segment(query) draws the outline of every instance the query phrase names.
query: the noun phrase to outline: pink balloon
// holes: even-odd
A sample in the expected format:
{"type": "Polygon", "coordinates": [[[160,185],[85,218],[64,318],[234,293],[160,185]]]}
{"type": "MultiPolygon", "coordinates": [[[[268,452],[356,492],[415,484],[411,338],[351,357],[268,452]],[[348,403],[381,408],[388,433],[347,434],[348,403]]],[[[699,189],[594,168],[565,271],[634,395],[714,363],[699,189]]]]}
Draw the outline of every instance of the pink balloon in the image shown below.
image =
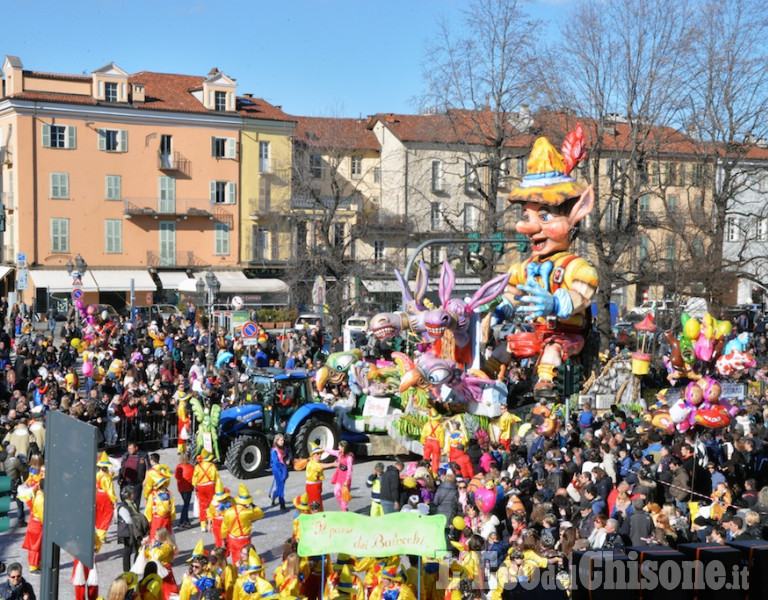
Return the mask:
{"type": "Polygon", "coordinates": [[[79,311],[83,310],[84,306],[82,299],[79,299],[75,301],[75,305],[76,307],[79,311]]]}
{"type": "Polygon", "coordinates": [[[93,371],[93,364],[89,361],[87,361],[83,363],[82,368],[82,372],[83,376],[88,377],[92,375],[93,371]]]}
{"type": "Polygon", "coordinates": [[[496,491],[491,489],[483,488],[478,488],[475,492],[475,502],[479,510],[484,514],[488,514],[494,508],[496,499],[496,491]]]}

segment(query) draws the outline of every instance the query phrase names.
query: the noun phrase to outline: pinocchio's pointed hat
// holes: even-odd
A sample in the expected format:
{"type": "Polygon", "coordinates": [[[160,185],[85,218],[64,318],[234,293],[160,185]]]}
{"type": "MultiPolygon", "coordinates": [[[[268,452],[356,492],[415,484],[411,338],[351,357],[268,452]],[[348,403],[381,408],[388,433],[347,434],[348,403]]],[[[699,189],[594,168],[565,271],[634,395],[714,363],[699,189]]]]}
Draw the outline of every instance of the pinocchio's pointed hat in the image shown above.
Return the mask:
{"type": "Polygon", "coordinates": [[[340,596],[351,596],[354,591],[355,578],[353,576],[349,566],[345,565],[341,570],[337,585],[337,590],[340,596]]]}
{"type": "Polygon", "coordinates": [[[191,562],[195,559],[199,557],[206,557],[209,555],[205,549],[204,544],[201,538],[197,543],[193,551],[191,557],[186,562],[191,562]]]}
{"type": "Polygon", "coordinates": [[[239,484],[238,495],[232,499],[238,504],[247,505],[253,504],[253,499],[250,493],[244,484],[239,484]]]}
{"type": "Polygon", "coordinates": [[[221,503],[227,500],[230,496],[229,489],[225,488],[221,480],[217,479],[215,486],[214,502],[221,503]]]}
{"type": "Polygon", "coordinates": [[[511,202],[534,202],[551,206],[558,206],[567,200],[579,197],[588,188],[569,175],[574,167],[586,157],[585,140],[581,124],[577,124],[576,129],[567,136],[563,144],[562,154],[555,149],[546,137],[540,137],[535,140],[527,162],[527,171],[518,187],[511,191],[507,199],[511,202]]]}
{"type": "Polygon", "coordinates": [[[98,461],[97,462],[96,466],[100,468],[111,468],[112,464],[106,452],[107,451],[103,451],[98,461]]]}
{"type": "Polygon", "coordinates": [[[258,554],[252,547],[249,552],[248,559],[248,563],[245,571],[249,573],[252,572],[262,572],[264,568],[262,560],[258,554]]]}

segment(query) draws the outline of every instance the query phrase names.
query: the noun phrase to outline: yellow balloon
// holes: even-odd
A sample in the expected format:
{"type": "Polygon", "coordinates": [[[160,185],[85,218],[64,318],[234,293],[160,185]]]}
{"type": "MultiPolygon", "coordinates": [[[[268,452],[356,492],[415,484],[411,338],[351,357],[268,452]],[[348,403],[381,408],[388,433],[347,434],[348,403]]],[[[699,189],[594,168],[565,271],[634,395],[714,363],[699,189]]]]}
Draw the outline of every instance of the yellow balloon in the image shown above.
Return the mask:
{"type": "Polygon", "coordinates": [[[691,318],[685,323],[684,329],[684,334],[688,339],[693,341],[698,339],[701,328],[701,324],[699,323],[697,319],[691,318]]]}
{"type": "Polygon", "coordinates": [[[704,333],[707,339],[711,340],[713,338],[715,330],[715,320],[708,312],[704,318],[704,333]]]}
{"type": "Polygon", "coordinates": [[[459,530],[463,530],[465,527],[465,522],[463,518],[459,516],[457,516],[453,518],[452,522],[453,528],[459,530]]]}
{"type": "Polygon", "coordinates": [[[81,341],[79,338],[73,338],[70,342],[71,347],[76,348],[80,345],[81,341]]]}
{"type": "Polygon", "coordinates": [[[715,337],[718,339],[730,334],[732,330],[732,323],[726,319],[717,321],[715,337]]]}
{"type": "Polygon", "coordinates": [[[81,342],[77,349],[79,353],[83,353],[88,348],[88,344],[84,341],[81,341],[81,342]]]}

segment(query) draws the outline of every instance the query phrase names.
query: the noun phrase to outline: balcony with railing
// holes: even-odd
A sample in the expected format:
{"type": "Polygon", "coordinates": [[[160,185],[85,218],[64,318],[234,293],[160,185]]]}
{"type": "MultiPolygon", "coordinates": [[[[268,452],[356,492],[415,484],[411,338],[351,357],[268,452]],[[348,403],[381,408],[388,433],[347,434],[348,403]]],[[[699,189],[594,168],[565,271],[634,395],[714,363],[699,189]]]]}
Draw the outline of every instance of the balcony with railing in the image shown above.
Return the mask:
{"type": "Polygon", "coordinates": [[[170,252],[165,252],[147,251],[147,267],[206,267],[211,266],[209,262],[196,255],[194,251],[170,252]]]}
{"type": "Polygon", "coordinates": [[[374,232],[397,232],[410,233],[414,228],[414,223],[412,219],[408,219],[406,215],[378,209],[372,212],[361,213],[358,218],[356,226],[357,230],[362,230],[374,232]]]}
{"type": "Polygon", "coordinates": [[[171,153],[166,153],[158,152],[158,169],[162,171],[171,172],[179,172],[187,176],[189,176],[191,172],[191,162],[179,152],[175,151],[171,153]]]}
{"type": "Polygon", "coordinates": [[[291,209],[319,210],[325,211],[330,210],[342,210],[346,211],[357,210],[359,200],[358,196],[339,197],[330,195],[328,196],[323,196],[311,194],[296,194],[291,199],[291,209]]]}
{"type": "Polygon", "coordinates": [[[638,214],[638,221],[641,226],[650,227],[659,227],[661,223],[665,220],[666,216],[665,214],[658,212],[645,211],[641,210],[638,214]]]}
{"type": "Polygon", "coordinates": [[[201,199],[185,199],[129,198],[124,200],[124,215],[128,218],[145,216],[157,219],[167,217],[205,217],[210,219],[214,218],[216,210],[220,205],[211,202],[209,198],[201,199]]]}

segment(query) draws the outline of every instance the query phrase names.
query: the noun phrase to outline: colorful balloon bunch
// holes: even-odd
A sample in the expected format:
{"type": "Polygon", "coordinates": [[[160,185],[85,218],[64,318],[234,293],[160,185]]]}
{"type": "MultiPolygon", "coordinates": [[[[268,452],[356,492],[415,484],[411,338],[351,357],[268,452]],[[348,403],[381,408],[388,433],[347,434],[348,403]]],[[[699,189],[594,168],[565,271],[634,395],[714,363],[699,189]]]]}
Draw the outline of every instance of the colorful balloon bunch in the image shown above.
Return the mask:
{"type": "Polygon", "coordinates": [[[681,317],[682,331],[677,337],[671,332],[666,332],[665,336],[671,347],[669,358],[665,358],[669,381],[674,384],[679,378],[684,377],[694,380],[715,372],[725,377],[732,375],[736,371],[754,366],[754,359],[745,351],[749,334],[742,334],[733,340],[726,342],[727,336],[731,333],[732,325],[730,321],[716,319],[707,313],[701,322],[684,312],[681,317]]]}
{"type": "Polygon", "coordinates": [[[653,412],[651,418],[651,424],[668,434],[676,431],[684,432],[695,425],[699,425],[705,428],[712,429],[728,426],[738,411],[737,407],[732,406],[727,400],[721,399],[722,387],[718,381],[710,377],[703,377],[687,385],[681,398],[672,403],[669,409],[660,409],[653,412]]]}
{"type": "Polygon", "coordinates": [[[69,343],[80,353],[89,348],[107,347],[111,338],[115,333],[118,327],[118,323],[110,319],[109,313],[105,310],[99,314],[97,305],[85,305],[82,300],[75,300],[75,307],[81,320],[82,335],[81,339],[74,339],[69,343]]]}

